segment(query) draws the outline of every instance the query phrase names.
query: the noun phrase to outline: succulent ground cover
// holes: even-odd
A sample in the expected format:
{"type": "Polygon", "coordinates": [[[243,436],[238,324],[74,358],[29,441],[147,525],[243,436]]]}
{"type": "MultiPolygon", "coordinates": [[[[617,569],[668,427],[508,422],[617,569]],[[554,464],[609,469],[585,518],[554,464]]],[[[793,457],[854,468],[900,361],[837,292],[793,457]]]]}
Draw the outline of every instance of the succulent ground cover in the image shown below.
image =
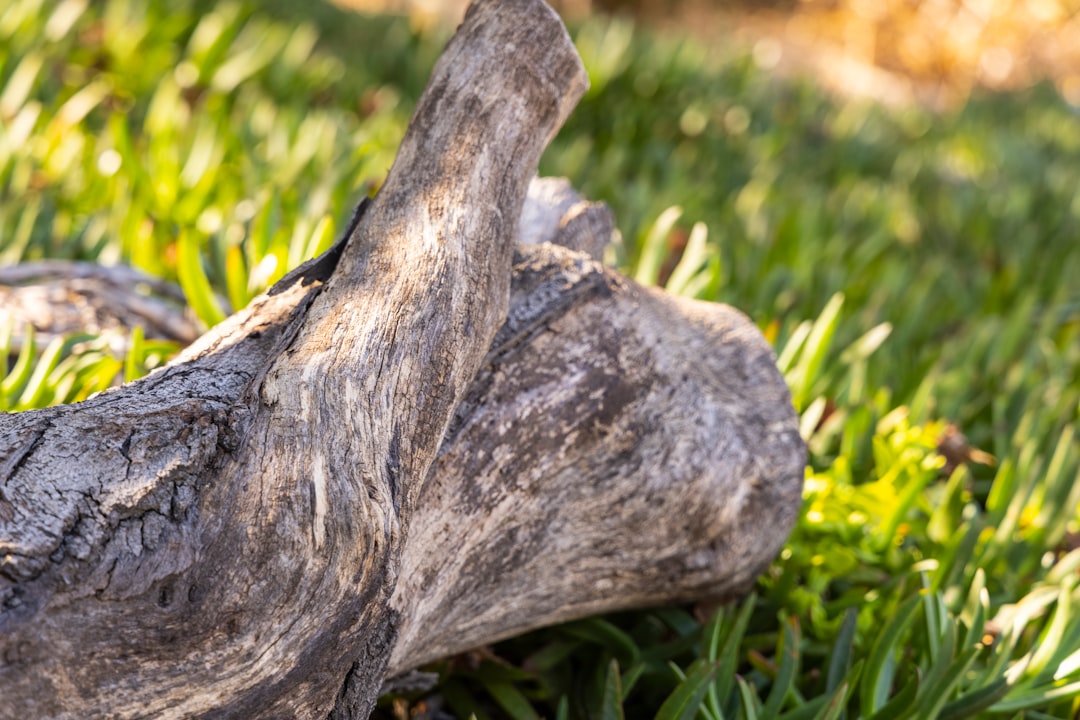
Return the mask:
{"type": "MultiPolygon", "coordinates": [[[[711,52],[693,41],[649,33],[627,21],[597,17],[571,28],[593,86],[541,163],[544,174],[568,176],[585,195],[611,204],[625,240],[609,258],[635,278],[690,296],[731,303],[749,313],[775,345],[811,447],[803,515],[783,552],[749,598],[730,606],[668,608],[572,622],[435,665],[436,686],[389,695],[379,712],[389,718],[441,711],[480,717],[1074,717],[1080,695],[1080,575],[1080,440],[1080,251],[1080,129],[1075,112],[1049,85],[1007,95],[976,94],[960,109],[945,114],[830,99],[809,83],[770,78],[750,54],[711,52]]],[[[0,265],[52,258],[128,264],[180,284],[198,321],[210,326],[334,240],[356,200],[377,190],[446,33],[392,17],[352,15],[322,4],[15,0],[0,11],[0,265]]],[[[176,348],[133,329],[118,336],[74,335],[42,344],[0,316],[0,350],[11,358],[0,382],[0,409],[11,411],[76,400],[162,363],[176,348]]]]}

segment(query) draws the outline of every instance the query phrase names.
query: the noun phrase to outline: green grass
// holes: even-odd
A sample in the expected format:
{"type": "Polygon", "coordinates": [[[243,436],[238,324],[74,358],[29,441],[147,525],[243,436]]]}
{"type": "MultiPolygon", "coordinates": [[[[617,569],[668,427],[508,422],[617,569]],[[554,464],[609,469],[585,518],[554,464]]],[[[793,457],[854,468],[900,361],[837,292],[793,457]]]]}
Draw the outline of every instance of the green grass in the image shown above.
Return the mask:
{"type": "MultiPolygon", "coordinates": [[[[542,161],[541,172],[568,176],[586,194],[613,206],[625,240],[612,259],[633,276],[693,296],[732,303],[750,314],[776,346],[811,449],[803,513],[787,545],[748,600],[727,609],[671,608],[586,620],[508,641],[483,654],[436,664],[440,684],[426,696],[463,717],[866,718],[915,717],[1074,717],[1080,708],[1079,442],[1074,429],[1080,412],[1080,130],[1075,113],[1044,86],[1016,95],[978,97],[948,116],[829,99],[807,82],[776,81],[740,52],[708,52],[693,42],[650,34],[625,21],[596,19],[572,29],[594,85],[542,161]],[[998,460],[995,465],[961,464],[947,475],[936,449],[950,422],[998,460]]],[[[414,31],[404,19],[350,15],[321,4],[140,0],[13,0],[0,9],[0,264],[50,257],[127,263],[181,284],[199,318],[210,325],[331,242],[360,196],[376,191],[446,34],[414,31]]],[[[156,365],[172,349],[134,332],[127,357],[108,338],[80,336],[25,350],[0,381],[0,409],[18,410],[77,399],[156,365]]],[[[0,352],[8,353],[14,327],[0,327],[0,352]]]]}

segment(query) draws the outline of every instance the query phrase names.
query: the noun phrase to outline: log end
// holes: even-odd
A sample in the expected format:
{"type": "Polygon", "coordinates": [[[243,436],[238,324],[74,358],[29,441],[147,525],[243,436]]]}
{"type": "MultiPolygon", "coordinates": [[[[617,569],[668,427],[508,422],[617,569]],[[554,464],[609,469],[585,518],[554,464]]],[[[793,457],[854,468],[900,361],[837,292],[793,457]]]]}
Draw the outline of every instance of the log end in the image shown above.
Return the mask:
{"type": "Polygon", "coordinates": [[[548,246],[523,252],[514,277],[514,304],[530,312],[510,315],[513,325],[477,380],[425,487],[403,555],[401,579],[393,599],[403,621],[390,665],[391,673],[534,628],[602,612],[708,598],[728,598],[745,591],[780,549],[800,509],[805,451],[788,391],[771,348],[750,320],[730,307],[675,298],[637,285],[579,255],[548,246]]]}

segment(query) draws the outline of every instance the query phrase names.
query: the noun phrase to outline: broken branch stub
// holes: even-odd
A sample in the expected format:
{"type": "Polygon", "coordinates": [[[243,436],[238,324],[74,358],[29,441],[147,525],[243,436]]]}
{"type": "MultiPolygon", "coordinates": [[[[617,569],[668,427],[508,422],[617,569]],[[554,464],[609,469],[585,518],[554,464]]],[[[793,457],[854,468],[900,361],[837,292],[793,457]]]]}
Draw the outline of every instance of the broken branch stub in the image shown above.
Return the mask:
{"type": "MultiPolygon", "coordinates": [[[[585,88],[585,74],[561,23],[540,0],[484,0],[473,7],[433,73],[387,181],[346,239],[195,342],[169,368],[80,404],[0,417],[0,716],[39,717],[361,717],[369,712],[385,674],[541,624],[608,609],[737,592],[770,560],[795,516],[804,457],[789,399],[768,347],[747,319],[725,307],[678,300],[635,285],[579,254],[544,243],[522,248],[510,272],[518,219],[540,153],[585,88]]],[[[554,194],[532,239],[560,241],[593,254],[612,229],[607,211],[554,194]]]]}

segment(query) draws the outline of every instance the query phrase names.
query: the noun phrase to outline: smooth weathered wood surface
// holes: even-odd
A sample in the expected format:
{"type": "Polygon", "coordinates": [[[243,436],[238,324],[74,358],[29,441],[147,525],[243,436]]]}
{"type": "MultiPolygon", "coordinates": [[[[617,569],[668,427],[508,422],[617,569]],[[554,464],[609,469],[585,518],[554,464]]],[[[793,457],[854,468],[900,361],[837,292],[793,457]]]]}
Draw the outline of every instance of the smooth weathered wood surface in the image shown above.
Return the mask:
{"type": "Polygon", "coordinates": [[[614,230],[607,210],[534,185],[533,211],[521,208],[540,153],[585,88],[584,72],[560,21],[540,0],[484,0],[473,7],[433,73],[387,181],[347,239],[195,342],[169,368],[80,404],[0,417],[0,717],[365,717],[384,678],[432,658],[528,628],[594,611],[739,592],[774,555],[797,511],[804,455],[789,397],[770,350],[751,323],[727,307],[677,300],[635,285],[583,255],[542,242],[549,239],[596,256],[614,230]],[[525,240],[511,270],[519,216],[525,240]]]}
{"type": "Polygon", "coordinates": [[[416,509],[393,602],[402,623],[390,664],[391,674],[526,630],[599,612],[708,598],[730,598],[746,590],[781,547],[800,507],[805,453],[788,392],[769,346],[748,318],[727,306],[672,297],[629,281],[576,253],[550,247],[520,249],[509,318],[459,411],[416,509]]]}

